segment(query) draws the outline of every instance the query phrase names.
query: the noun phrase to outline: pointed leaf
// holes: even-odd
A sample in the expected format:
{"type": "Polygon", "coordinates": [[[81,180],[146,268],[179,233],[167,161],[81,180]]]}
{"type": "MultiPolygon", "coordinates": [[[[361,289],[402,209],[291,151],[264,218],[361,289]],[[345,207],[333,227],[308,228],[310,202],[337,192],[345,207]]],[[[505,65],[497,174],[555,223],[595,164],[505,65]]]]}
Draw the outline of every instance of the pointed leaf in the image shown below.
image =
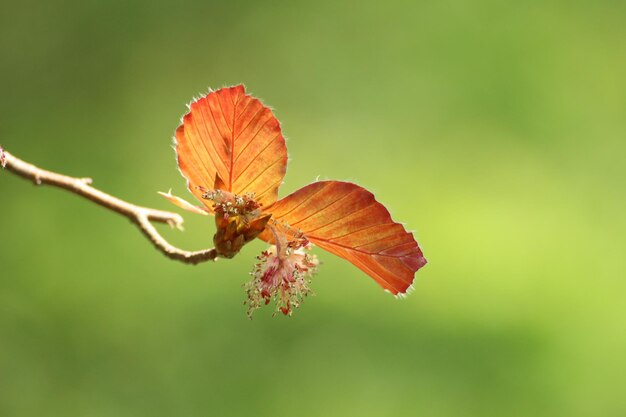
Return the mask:
{"type": "Polygon", "coordinates": [[[176,147],[179,169],[188,182],[188,189],[209,208],[211,204],[201,199],[202,191],[198,190],[198,186],[208,189],[220,189],[237,194],[255,193],[255,200],[265,206],[273,204],[277,198],[277,191],[286,171],[287,157],[285,142],[279,123],[270,109],[262,104],[258,99],[246,94],[243,85],[213,91],[191,104],[189,113],[184,116],[182,125],[176,130],[176,147]]]}
{"type": "Polygon", "coordinates": [[[205,215],[209,214],[208,210],[204,207],[197,207],[183,199],[172,194],[171,195],[171,190],[167,192],[169,193],[157,192],[162,196],[177,206],[187,211],[198,214],[205,215]]]}
{"type": "MultiPolygon", "coordinates": [[[[405,293],[413,281],[415,272],[427,263],[411,232],[407,232],[403,226],[394,222],[386,208],[375,200],[374,195],[363,188],[351,183],[334,181],[323,181],[311,184],[278,201],[270,209],[274,220],[287,222],[292,228],[301,230],[310,241],[322,248],[351,262],[372,277],[384,288],[394,294],[405,293]]],[[[268,233],[264,233],[261,237],[271,242],[272,236],[268,233]]]]}

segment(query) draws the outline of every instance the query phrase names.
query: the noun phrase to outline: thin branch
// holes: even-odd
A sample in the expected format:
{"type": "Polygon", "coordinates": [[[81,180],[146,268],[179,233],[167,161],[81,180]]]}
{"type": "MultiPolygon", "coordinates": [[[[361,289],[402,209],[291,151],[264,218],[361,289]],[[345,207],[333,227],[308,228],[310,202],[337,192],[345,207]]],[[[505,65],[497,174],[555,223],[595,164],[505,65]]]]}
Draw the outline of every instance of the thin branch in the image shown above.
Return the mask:
{"type": "Polygon", "coordinates": [[[88,178],[79,178],[71,177],[39,168],[18,158],[7,152],[0,147],[0,165],[13,173],[31,181],[36,185],[48,184],[67,190],[128,218],[138,226],[142,232],[152,243],[158,249],[170,258],[186,263],[193,264],[216,259],[217,255],[215,248],[192,252],[182,250],[171,245],[161,236],[151,222],[166,223],[173,227],[181,228],[184,219],[178,214],[135,205],[127,202],[103,192],[91,186],[92,180],[88,178]]]}

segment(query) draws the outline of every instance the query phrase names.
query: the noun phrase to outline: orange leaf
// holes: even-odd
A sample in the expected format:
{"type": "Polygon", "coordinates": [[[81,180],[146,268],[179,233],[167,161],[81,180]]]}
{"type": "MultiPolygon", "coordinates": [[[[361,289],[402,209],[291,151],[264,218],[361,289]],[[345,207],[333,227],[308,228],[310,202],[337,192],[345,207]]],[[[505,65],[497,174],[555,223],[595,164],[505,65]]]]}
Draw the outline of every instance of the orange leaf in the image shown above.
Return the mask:
{"type": "MultiPolygon", "coordinates": [[[[386,208],[375,200],[374,195],[363,188],[351,183],[335,181],[321,181],[304,187],[274,204],[270,210],[275,220],[287,222],[293,229],[300,229],[311,242],[326,250],[351,262],[372,277],[384,288],[394,294],[405,293],[413,281],[415,272],[427,263],[411,232],[407,232],[403,226],[394,222],[386,208]]],[[[265,233],[260,237],[272,241],[270,234],[265,233]]]]}
{"type": "Polygon", "coordinates": [[[189,190],[212,211],[212,204],[202,199],[202,192],[198,186],[208,189],[220,189],[237,194],[255,193],[255,200],[266,207],[276,202],[278,189],[286,172],[287,154],[284,138],[278,121],[269,108],[265,106],[257,99],[245,94],[244,86],[240,85],[214,91],[192,103],[189,112],[183,118],[183,122],[176,131],[176,147],[179,169],[187,180],[189,190]]]}

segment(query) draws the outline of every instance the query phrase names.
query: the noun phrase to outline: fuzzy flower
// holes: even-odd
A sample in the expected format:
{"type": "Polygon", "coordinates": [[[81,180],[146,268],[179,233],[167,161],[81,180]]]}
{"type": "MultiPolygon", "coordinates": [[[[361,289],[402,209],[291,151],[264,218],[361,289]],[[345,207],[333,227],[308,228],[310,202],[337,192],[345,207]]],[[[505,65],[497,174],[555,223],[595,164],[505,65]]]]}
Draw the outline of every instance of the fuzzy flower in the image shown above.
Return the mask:
{"type": "Polygon", "coordinates": [[[246,285],[249,313],[273,299],[279,311],[289,315],[310,292],[309,280],[317,266],[317,260],[306,252],[312,243],[352,263],[374,279],[384,289],[395,295],[404,295],[411,287],[416,271],[427,263],[412,234],[400,224],[393,221],[388,211],[370,192],[353,183],[337,181],[319,181],[308,185],[283,198],[278,199],[278,189],[286,172],[287,152],[280,125],[270,109],[245,92],[244,87],[240,85],[211,92],[191,103],[176,132],[176,147],[178,166],[187,183],[187,188],[203,205],[196,206],[168,193],[161,194],[177,206],[196,213],[215,216],[216,231],[214,241],[219,257],[233,258],[246,243],[258,237],[273,246],[260,256],[252,274],[254,279],[246,285]]]}
{"type": "Polygon", "coordinates": [[[318,265],[318,261],[315,255],[309,254],[310,246],[306,240],[283,242],[272,246],[257,257],[258,262],[251,273],[253,279],[245,285],[248,299],[248,316],[252,319],[252,313],[261,306],[269,304],[272,299],[276,304],[276,312],[280,311],[285,315],[291,315],[294,308],[298,308],[305,297],[312,294],[310,287],[310,279],[316,272],[318,265]]]}

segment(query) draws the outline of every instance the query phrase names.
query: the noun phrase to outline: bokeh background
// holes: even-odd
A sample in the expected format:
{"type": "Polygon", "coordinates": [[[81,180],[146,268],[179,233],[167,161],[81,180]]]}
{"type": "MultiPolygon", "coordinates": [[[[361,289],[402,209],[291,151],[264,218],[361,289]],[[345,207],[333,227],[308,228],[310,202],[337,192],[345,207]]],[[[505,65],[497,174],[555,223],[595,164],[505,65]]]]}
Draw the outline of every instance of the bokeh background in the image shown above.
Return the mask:
{"type": "MultiPolygon", "coordinates": [[[[346,262],[319,251],[324,263],[313,284],[316,294],[291,318],[271,317],[272,309],[259,310],[252,321],[246,319],[243,287],[262,242],[250,243],[236,259],[193,267],[166,259],[125,219],[58,189],[36,187],[6,172],[0,173],[0,416],[479,416],[626,416],[625,190],[626,168],[626,3],[618,1],[397,1],[371,2],[303,1],[240,2],[2,1],[0,16],[0,143],[15,155],[49,169],[94,178],[97,187],[136,203],[166,209],[171,207],[155,193],[171,187],[177,195],[188,195],[176,167],[170,140],[188,101],[212,88],[241,83],[275,109],[288,140],[291,161],[281,196],[319,177],[355,181],[369,189],[416,235],[430,263],[416,275],[416,291],[402,302],[382,292],[375,282],[346,262]]],[[[186,232],[162,230],[175,245],[193,250],[210,246],[214,225],[206,219],[186,214],[186,232]]]]}

